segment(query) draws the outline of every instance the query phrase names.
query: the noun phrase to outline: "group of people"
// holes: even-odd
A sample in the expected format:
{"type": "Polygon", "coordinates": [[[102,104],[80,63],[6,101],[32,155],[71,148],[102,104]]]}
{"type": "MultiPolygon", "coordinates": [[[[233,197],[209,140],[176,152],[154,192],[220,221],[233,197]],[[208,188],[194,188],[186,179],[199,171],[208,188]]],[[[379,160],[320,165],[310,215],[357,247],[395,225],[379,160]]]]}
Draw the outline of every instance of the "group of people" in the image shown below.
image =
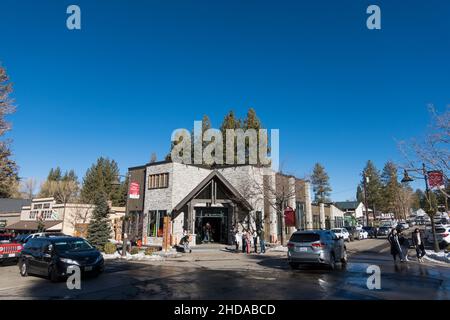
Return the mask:
{"type": "MultiPolygon", "coordinates": [[[[395,263],[398,257],[401,262],[409,261],[408,258],[408,251],[410,247],[410,243],[404,234],[399,229],[393,228],[388,236],[388,240],[390,244],[390,251],[392,255],[395,263]]],[[[412,239],[413,245],[416,251],[416,255],[419,262],[422,262],[424,257],[426,253],[425,251],[424,244],[420,231],[417,227],[412,234],[412,239]]]]}
{"type": "Polygon", "coordinates": [[[253,244],[255,254],[258,253],[258,243],[259,241],[260,253],[266,253],[264,237],[265,235],[262,227],[258,232],[245,229],[241,232],[235,228],[234,235],[235,233],[235,241],[236,252],[240,252],[239,251],[241,247],[243,253],[249,254],[251,251],[252,242],[253,244]]]}

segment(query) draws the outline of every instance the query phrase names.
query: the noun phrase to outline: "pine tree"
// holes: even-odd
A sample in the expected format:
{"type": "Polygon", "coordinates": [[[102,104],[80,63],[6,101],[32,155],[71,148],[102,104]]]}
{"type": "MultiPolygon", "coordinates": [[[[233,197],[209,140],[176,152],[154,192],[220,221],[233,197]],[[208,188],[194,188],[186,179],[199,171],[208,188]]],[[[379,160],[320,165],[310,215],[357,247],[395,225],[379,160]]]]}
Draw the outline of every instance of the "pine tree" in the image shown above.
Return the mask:
{"type": "Polygon", "coordinates": [[[359,186],[358,184],[356,194],[356,198],[357,202],[364,202],[364,195],[363,190],[360,184],[359,186]]]}
{"type": "MultiPolygon", "coordinates": [[[[17,196],[19,183],[18,176],[18,168],[16,163],[10,158],[12,157],[10,146],[11,141],[0,141],[0,197],[5,198],[9,198],[17,196]]],[[[13,100],[8,97],[12,91],[12,85],[9,81],[6,71],[1,65],[0,67],[0,139],[11,127],[10,123],[6,121],[6,116],[15,112],[15,108],[13,104],[13,100]]]]}
{"type": "Polygon", "coordinates": [[[114,160],[110,160],[106,158],[100,157],[87,171],[83,180],[81,192],[81,200],[85,203],[92,203],[95,199],[97,192],[102,192],[106,194],[107,200],[111,200],[113,205],[116,206],[122,201],[121,190],[114,185],[117,181],[119,177],[119,170],[118,165],[114,160]]]}
{"type": "Polygon", "coordinates": [[[381,209],[385,212],[392,212],[398,217],[399,214],[398,209],[398,197],[400,192],[401,186],[398,181],[397,166],[393,162],[389,161],[385,164],[382,172],[381,179],[383,186],[382,190],[382,194],[381,209]]]}
{"type": "Polygon", "coordinates": [[[94,208],[92,216],[88,226],[88,235],[87,237],[88,241],[99,249],[102,250],[105,244],[109,241],[111,230],[110,222],[108,218],[109,214],[109,207],[107,201],[107,195],[103,192],[99,192],[95,194],[94,202],[95,208],[94,208]]]}
{"type": "Polygon", "coordinates": [[[329,202],[329,195],[332,190],[329,183],[329,177],[324,168],[320,163],[316,163],[314,167],[312,176],[311,177],[311,183],[312,183],[315,200],[316,202],[321,203],[329,202]]]}
{"type": "Polygon", "coordinates": [[[369,181],[366,184],[367,203],[368,207],[373,209],[374,211],[379,209],[381,207],[382,199],[382,185],[380,181],[380,177],[379,173],[377,169],[371,160],[368,160],[367,164],[362,173],[362,180],[360,185],[363,186],[365,177],[368,177],[369,181]]]}
{"type": "MultiPolygon", "coordinates": [[[[224,158],[224,163],[226,163],[226,158],[227,152],[233,152],[232,150],[228,151],[227,149],[226,130],[229,129],[235,129],[242,128],[242,124],[241,120],[235,117],[234,110],[233,112],[232,110],[228,112],[224,118],[220,128],[221,131],[223,136],[223,142],[224,150],[223,154],[224,158]]],[[[236,137],[233,142],[234,154],[234,163],[237,163],[237,158],[236,137]]]]}

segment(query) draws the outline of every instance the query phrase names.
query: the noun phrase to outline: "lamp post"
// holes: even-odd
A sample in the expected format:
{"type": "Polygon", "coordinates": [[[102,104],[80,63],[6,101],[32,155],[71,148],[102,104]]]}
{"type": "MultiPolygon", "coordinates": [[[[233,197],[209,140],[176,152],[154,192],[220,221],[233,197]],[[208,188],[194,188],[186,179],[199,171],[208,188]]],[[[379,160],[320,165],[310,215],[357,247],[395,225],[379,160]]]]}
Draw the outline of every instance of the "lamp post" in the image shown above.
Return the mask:
{"type": "MultiPolygon", "coordinates": [[[[122,224],[123,232],[122,231],[123,235],[122,253],[122,257],[126,257],[127,247],[127,235],[126,230],[127,232],[128,208],[128,191],[127,189],[126,207],[124,219],[122,224]]],[[[120,177],[127,178],[130,180],[130,173],[127,173],[127,175],[117,175],[118,180],[117,181],[112,183],[112,185],[116,186],[120,186],[121,185],[120,181],[120,177]]]]}
{"type": "Polygon", "coordinates": [[[424,179],[425,183],[426,196],[429,206],[429,210],[427,210],[427,212],[430,216],[432,213],[431,219],[432,235],[433,233],[434,250],[435,252],[439,252],[439,245],[437,241],[435,229],[434,214],[431,201],[430,192],[428,181],[428,177],[426,168],[424,162],[421,169],[412,168],[408,169],[404,169],[404,176],[401,181],[403,183],[411,182],[415,180],[413,178],[409,176],[408,172],[413,172],[422,173],[423,177],[413,177],[416,179],[424,179]]]}

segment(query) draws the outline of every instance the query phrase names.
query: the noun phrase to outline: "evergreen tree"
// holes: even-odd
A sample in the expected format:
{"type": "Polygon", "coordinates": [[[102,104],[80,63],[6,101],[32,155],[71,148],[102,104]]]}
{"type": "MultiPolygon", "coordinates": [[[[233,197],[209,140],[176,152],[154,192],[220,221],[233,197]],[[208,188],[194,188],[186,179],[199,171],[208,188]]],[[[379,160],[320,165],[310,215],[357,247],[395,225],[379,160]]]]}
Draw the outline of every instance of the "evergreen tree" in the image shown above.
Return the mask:
{"type": "Polygon", "coordinates": [[[88,235],[87,237],[88,241],[102,251],[104,246],[109,240],[111,232],[111,227],[109,219],[109,207],[107,201],[107,197],[105,193],[100,191],[95,194],[94,199],[94,203],[95,207],[93,211],[92,217],[89,223],[88,228],[88,235]]]}
{"type": "Polygon", "coordinates": [[[365,177],[368,177],[369,182],[366,182],[366,186],[367,202],[368,207],[375,211],[380,209],[382,201],[382,185],[380,180],[380,176],[379,172],[371,160],[368,160],[367,164],[363,171],[362,176],[362,180],[360,185],[363,186],[365,177]]]}
{"type": "MultiPolygon", "coordinates": [[[[10,140],[5,141],[0,141],[0,197],[5,198],[9,198],[17,196],[19,183],[18,174],[18,166],[11,158],[12,155],[10,147],[10,140]]],[[[12,85],[9,81],[9,79],[5,69],[0,65],[0,139],[11,127],[10,123],[6,119],[7,115],[14,113],[15,109],[13,104],[13,100],[8,97],[12,91],[12,85]]]]}
{"type": "MultiPolygon", "coordinates": [[[[226,158],[227,152],[233,152],[232,150],[228,151],[227,149],[226,130],[229,129],[235,129],[242,128],[242,123],[240,119],[237,118],[232,110],[228,112],[224,118],[220,128],[221,131],[223,136],[223,142],[224,150],[223,154],[224,158],[224,163],[226,163],[226,158]]],[[[234,154],[234,163],[237,163],[237,158],[236,137],[233,142],[234,154]]]]}
{"type": "Polygon", "coordinates": [[[332,190],[329,183],[329,177],[324,168],[320,163],[316,163],[314,167],[312,176],[311,177],[311,181],[313,188],[314,196],[316,203],[322,203],[329,202],[329,195],[332,190]]]}
{"type": "Polygon", "coordinates": [[[359,203],[360,202],[364,203],[364,195],[363,190],[361,186],[362,185],[358,185],[357,188],[356,195],[356,199],[359,203]]]}
{"type": "Polygon", "coordinates": [[[81,191],[81,200],[85,203],[93,203],[95,199],[97,192],[101,192],[106,194],[107,200],[111,200],[114,206],[118,206],[123,201],[120,188],[114,185],[119,178],[119,169],[117,164],[114,160],[110,160],[106,158],[100,157],[87,171],[83,180],[81,191]]]}
{"type": "Polygon", "coordinates": [[[385,212],[391,212],[398,216],[398,196],[400,192],[401,186],[398,180],[397,166],[393,162],[389,161],[385,165],[382,172],[381,179],[383,185],[382,194],[381,209],[385,212]]]}
{"type": "Polygon", "coordinates": [[[54,197],[58,203],[66,203],[77,198],[79,190],[79,185],[78,178],[73,169],[66,171],[63,174],[60,166],[55,168],[51,168],[47,177],[47,180],[42,184],[38,197],[44,198],[49,197],[54,197]]]}

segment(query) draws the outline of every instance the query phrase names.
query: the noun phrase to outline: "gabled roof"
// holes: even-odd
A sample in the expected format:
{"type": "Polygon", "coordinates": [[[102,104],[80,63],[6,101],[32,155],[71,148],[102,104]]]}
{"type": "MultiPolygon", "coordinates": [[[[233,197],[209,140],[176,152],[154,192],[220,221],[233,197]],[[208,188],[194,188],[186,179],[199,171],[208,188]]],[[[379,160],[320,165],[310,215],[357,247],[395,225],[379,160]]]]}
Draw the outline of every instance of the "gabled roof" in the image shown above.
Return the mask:
{"type": "Polygon", "coordinates": [[[220,181],[224,185],[227,190],[226,191],[230,192],[234,200],[238,202],[244,207],[249,210],[253,210],[252,206],[248,202],[237,190],[237,189],[228,182],[223,175],[216,170],[214,170],[187,195],[174,209],[175,212],[179,211],[192,199],[199,193],[203,190],[203,189],[211,180],[216,179],[220,181]]]}
{"type": "Polygon", "coordinates": [[[0,213],[20,213],[21,211],[23,206],[28,206],[31,204],[31,200],[27,199],[16,199],[4,198],[0,198],[0,213]]]}
{"type": "Polygon", "coordinates": [[[356,201],[347,201],[343,202],[335,202],[335,206],[342,210],[354,210],[359,206],[360,202],[356,201]]]}

